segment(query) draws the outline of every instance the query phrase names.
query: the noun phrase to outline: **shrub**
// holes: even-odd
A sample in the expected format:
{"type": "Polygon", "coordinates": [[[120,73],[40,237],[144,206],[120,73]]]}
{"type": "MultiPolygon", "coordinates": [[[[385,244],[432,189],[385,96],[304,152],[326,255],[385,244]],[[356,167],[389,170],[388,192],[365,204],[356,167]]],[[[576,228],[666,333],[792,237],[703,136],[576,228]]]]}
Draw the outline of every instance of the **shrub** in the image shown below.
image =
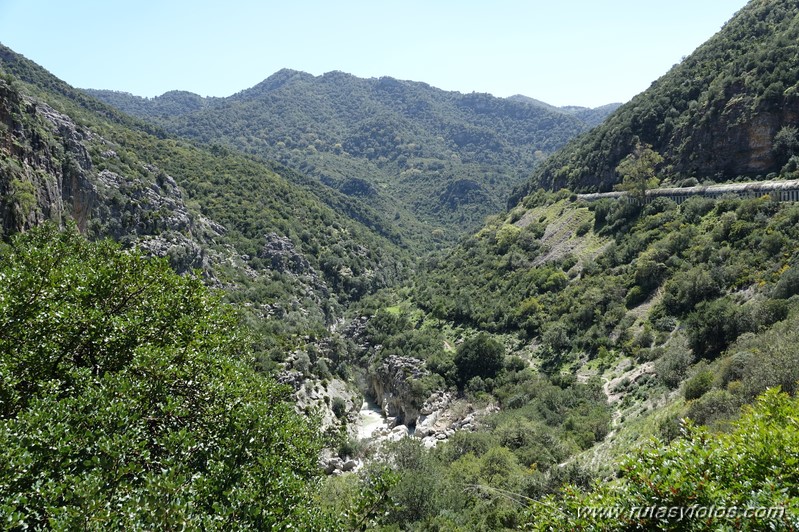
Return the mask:
{"type": "Polygon", "coordinates": [[[692,353],[686,346],[678,345],[672,345],[667,348],[666,354],[656,361],[654,366],[659,379],[667,386],[671,388],[676,388],[682,381],[685,377],[687,370],[694,358],[692,353]]]}
{"type": "Polygon", "coordinates": [[[344,437],[340,442],[337,449],[338,456],[345,458],[353,458],[362,456],[365,450],[364,444],[359,439],[348,437],[344,437]]]}
{"type": "MultiPolygon", "coordinates": [[[[695,224],[699,222],[703,216],[704,216],[712,210],[714,206],[714,201],[708,198],[704,198],[700,196],[692,196],[680,205],[680,209],[687,223],[695,224]]],[[[687,185],[690,186],[696,186],[696,179],[693,179],[693,185],[687,185]]]]}
{"type": "Polygon", "coordinates": [[[521,371],[528,367],[529,367],[526,361],[520,357],[516,355],[512,356],[513,357],[508,357],[505,361],[505,370],[515,372],[521,371]]]}
{"type": "Polygon", "coordinates": [[[697,371],[691,378],[687,380],[684,386],[683,393],[686,400],[692,400],[700,398],[712,388],[715,377],[712,371],[703,366],[697,370],[697,371]]]}
{"type": "Polygon", "coordinates": [[[629,291],[625,299],[625,304],[626,308],[631,309],[639,305],[645,301],[648,296],[648,294],[644,292],[640,286],[633,286],[629,291]]]}
{"type": "Polygon", "coordinates": [[[495,377],[502,368],[506,349],[498,342],[485,333],[481,333],[476,336],[465,341],[458,347],[454,360],[457,371],[458,384],[462,387],[474,377],[488,378],[495,377]]]}
{"type": "Polygon", "coordinates": [[[568,329],[566,325],[560,322],[556,322],[551,324],[544,332],[542,336],[542,343],[556,353],[567,349],[571,346],[568,329]]]}
{"type": "Polygon", "coordinates": [[[580,224],[577,228],[575,232],[576,236],[583,236],[591,230],[593,226],[593,221],[589,220],[580,224]]]}
{"type": "Polygon", "coordinates": [[[799,358],[796,354],[799,347],[795,333],[799,318],[792,317],[782,322],[778,323],[759,335],[743,338],[738,343],[737,348],[746,353],[744,360],[740,362],[740,367],[735,371],[740,374],[744,394],[747,399],[752,398],[765,391],[768,387],[779,386],[788,393],[796,393],[799,388],[799,358]]]}
{"type": "Polygon", "coordinates": [[[708,391],[688,406],[687,416],[697,424],[706,425],[723,421],[728,420],[738,415],[740,411],[741,400],[728,391],[724,390],[715,389],[708,391]]]}
{"type": "Polygon", "coordinates": [[[685,272],[677,274],[666,283],[663,301],[664,306],[671,315],[682,315],[693,310],[698,303],[716,296],[720,293],[720,285],[704,267],[698,266],[685,272]]]}
{"type": "Polygon", "coordinates": [[[696,355],[700,357],[714,358],[726,349],[729,344],[737,338],[739,334],[752,329],[748,320],[749,315],[726,297],[712,302],[704,302],[697,306],[697,309],[686,318],[685,323],[690,345],[696,355]]]}
{"type": "Polygon", "coordinates": [[[795,465],[796,450],[799,446],[799,401],[775,389],[767,392],[734,423],[730,432],[714,434],[688,424],[683,430],[683,436],[666,445],[656,441],[632,453],[621,465],[622,475],[618,480],[597,485],[589,492],[568,487],[557,496],[538,501],[530,507],[529,523],[534,530],[567,530],[590,529],[605,530],[630,529],[730,530],[743,528],[749,530],[791,530],[797,518],[795,503],[799,494],[799,470],[795,465]],[[750,515],[742,522],[740,514],[717,513],[691,514],[678,521],[675,517],[655,512],[643,515],[627,512],[610,516],[584,513],[584,509],[594,507],[651,508],[690,507],[784,508],[784,512],[750,515]]]}
{"type": "Polygon", "coordinates": [[[314,373],[318,376],[323,379],[328,379],[332,377],[329,367],[325,359],[319,357],[314,365],[314,373]]]}
{"type": "Polygon", "coordinates": [[[345,418],[347,412],[346,403],[342,397],[337,396],[332,399],[331,409],[334,415],[339,419],[345,418]]]}
{"type": "Polygon", "coordinates": [[[785,271],[775,285],[772,291],[772,297],[776,299],[787,299],[794,295],[799,294],[799,268],[791,267],[785,271]]]}

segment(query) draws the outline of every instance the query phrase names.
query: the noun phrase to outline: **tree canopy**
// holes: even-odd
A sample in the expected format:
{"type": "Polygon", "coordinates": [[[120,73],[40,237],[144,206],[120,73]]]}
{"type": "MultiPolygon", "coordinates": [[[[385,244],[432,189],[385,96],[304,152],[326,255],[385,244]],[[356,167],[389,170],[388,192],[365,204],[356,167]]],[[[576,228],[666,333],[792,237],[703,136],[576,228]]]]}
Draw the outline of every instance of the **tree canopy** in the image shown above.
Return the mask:
{"type": "Polygon", "coordinates": [[[622,177],[622,182],[616,186],[617,190],[625,191],[640,202],[645,199],[647,190],[657,186],[659,182],[655,174],[656,167],[663,162],[663,157],[652,149],[651,145],[644,145],[638,142],[632,152],[620,162],[615,171],[622,177]]]}
{"type": "Polygon", "coordinates": [[[476,336],[465,341],[459,346],[454,359],[457,370],[458,380],[461,385],[468,383],[474,377],[486,378],[494,378],[502,368],[505,352],[505,348],[498,342],[485,333],[481,333],[476,336]]]}
{"type": "Polygon", "coordinates": [[[229,529],[233,527],[250,529],[317,528],[319,518],[309,503],[320,443],[309,423],[294,413],[285,388],[252,370],[244,336],[236,329],[236,318],[196,276],[177,276],[163,260],[148,259],[137,250],[123,250],[112,241],[88,242],[73,228],[63,231],[49,225],[16,237],[0,258],[0,444],[4,458],[0,466],[0,516],[7,527],[81,529],[229,529]]]}

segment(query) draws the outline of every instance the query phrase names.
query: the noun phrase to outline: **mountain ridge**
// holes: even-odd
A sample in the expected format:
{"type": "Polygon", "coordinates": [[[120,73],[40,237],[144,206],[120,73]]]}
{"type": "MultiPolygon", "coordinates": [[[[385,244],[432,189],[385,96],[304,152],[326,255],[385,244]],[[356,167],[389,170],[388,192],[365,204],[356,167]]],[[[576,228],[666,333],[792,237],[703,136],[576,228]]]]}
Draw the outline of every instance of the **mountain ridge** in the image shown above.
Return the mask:
{"type": "Polygon", "coordinates": [[[606,104],[596,107],[589,107],[572,105],[556,106],[547,103],[521,94],[516,94],[507,98],[508,100],[521,102],[573,115],[578,117],[592,127],[599,125],[610,115],[623,104],[618,102],[606,104]]]}
{"type": "Polygon", "coordinates": [[[397,80],[391,77],[362,78],[336,70],[318,76],[284,68],[252,87],[225,98],[198,99],[196,95],[172,91],[151,100],[108,91],[86,90],[92,95],[171,132],[204,143],[223,143],[267,160],[275,160],[312,177],[381,211],[415,241],[442,240],[453,241],[466,231],[478,228],[485,216],[500,210],[514,185],[524,181],[541,158],[590,125],[573,112],[537,106],[480,93],[467,94],[437,89],[423,82],[397,80]]]}
{"type": "MultiPolygon", "coordinates": [[[[452,90],[440,89],[422,81],[396,78],[389,75],[365,78],[339,70],[332,70],[318,75],[314,75],[305,71],[284,67],[265,78],[251,87],[240,90],[228,96],[203,96],[198,93],[183,89],[171,89],[161,94],[149,97],[141,96],[125,90],[86,88],[79,89],[94,96],[102,96],[98,99],[103,101],[117,95],[127,98],[129,102],[140,100],[151,102],[180,95],[193,99],[203,100],[209,103],[233,99],[247,99],[248,96],[260,94],[278,89],[295,78],[305,81],[328,77],[340,76],[361,80],[385,80],[408,84],[413,84],[447,93],[460,95],[475,94],[486,94],[495,98],[502,98],[489,93],[475,91],[467,92],[452,90]]],[[[607,109],[611,111],[624,104],[618,102],[614,102],[593,107],[580,105],[568,105],[558,106],[521,94],[515,94],[504,99],[512,101],[525,103],[568,114],[575,114],[588,111],[603,112],[607,109]]]]}

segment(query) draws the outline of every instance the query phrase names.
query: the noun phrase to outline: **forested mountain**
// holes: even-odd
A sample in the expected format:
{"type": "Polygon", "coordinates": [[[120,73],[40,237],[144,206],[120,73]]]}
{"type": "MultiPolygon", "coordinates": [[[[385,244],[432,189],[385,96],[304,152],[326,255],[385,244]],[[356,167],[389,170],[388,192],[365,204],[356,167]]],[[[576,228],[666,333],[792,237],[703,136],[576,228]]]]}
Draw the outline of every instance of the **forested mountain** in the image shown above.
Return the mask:
{"type": "Polygon", "coordinates": [[[520,102],[542,107],[555,111],[563,112],[571,114],[577,117],[591,127],[594,127],[600,124],[611,114],[623,104],[615,103],[608,104],[595,108],[591,108],[579,106],[570,106],[556,107],[536,99],[521,95],[515,95],[508,98],[508,100],[520,102]]]}
{"type": "Polygon", "coordinates": [[[317,76],[290,70],[281,70],[254,87],[227,98],[203,98],[190,93],[173,91],[150,100],[112,91],[86,91],[129,114],[146,119],[171,132],[207,143],[222,143],[299,170],[352,197],[356,197],[385,214],[385,218],[416,239],[426,239],[433,230],[438,238],[458,236],[465,230],[476,229],[486,216],[501,209],[511,189],[528,178],[537,162],[601,119],[603,111],[567,110],[474,93],[468,94],[442,91],[425,84],[388,78],[362,79],[338,71],[317,76]]]}
{"type": "Polygon", "coordinates": [[[751,3],[731,20],[713,37],[607,119],[601,126],[575,140],[537,169],[531,181],[512,195],[511,205],[540,186],[555,190],[565,186],[575,190],[609,190],[619,179],[614,169],[634,148],[637,142],[650,145],[665,158],[661,175],[675,182],[693,177],[699,180],[729,181],[738,177],[754,178],[774,173],[796,171],[797,164],[789,159],[799,148],[796,125],[799,115],[799,24],[796,2],[759,0],[751,3]]]}
{"type": "Polygon", "coordinates": [[[0,48],[0,237],[0,450],[0,515],[9,527],[381,530],[757,530],[799,529],[799,479],[797,475],[799,356],[799,205],[772,197],[693,197],[678,204],[664,196],[651,201],[590,200],[562,187],[606,189],[619,181],[616,168],[631,152],[652,154],[642,178],[669,182],[768,173],[795,178],[798,145],[795,110],[797,1],[753,0],[715,37],[601,125],[548,158],[530,183],[516,191],[508,211],[496,214],[453,246],[410,259],[409,249],[433,248],[433,229],[451,230],[496,206],[503,190],[585,123],[578,117],[602,110],[554,109],[532,99],[449,93],[389,78],[362,80],[337,72],[318,77],[286,70],[231,98],[208,99],[178,91],[148,101],[117,92],[101,95],[133,118],[71,87],[6,48],[0,48]],[[377,436],[359,436],[360,397],[372,398],[387,425],[377,436]]]}
{"type": "Polygon", "coordinates": [[[318,452],[338,434],[323,434],[317,418],[296,415],[290,388],[275,384],[273,370],[288,359],[307,372],[309,364],[332,381],[349,370],[335,360],[338,347],[329,335],[349,304],[406,276],[411,264],[399,233],[357,201],[330,189],[320,201],[317,184],[289,169],[259,161],[221,146],[207,150],[125,115],[75,89],[8,48],[0,47],[0,319],[0,404],[0,446],[8,459],[0,469],[1,514],[9,526],[61,526],[67,528],[159,528],[180,524],[212,529],[244,526],[259,529],[284,526],[323,527],[319,507],[311,501],[319,473],[318,452]],[[36,448],[41,437],[55,454],[36,448]],[[43,412],[59,417],[59,423],[49,423],[43,412]],[[237,483],[236,495],[225,494],[232,482],[237,483]],[[132,459],[130,448],[146,450],[132,459]]]}

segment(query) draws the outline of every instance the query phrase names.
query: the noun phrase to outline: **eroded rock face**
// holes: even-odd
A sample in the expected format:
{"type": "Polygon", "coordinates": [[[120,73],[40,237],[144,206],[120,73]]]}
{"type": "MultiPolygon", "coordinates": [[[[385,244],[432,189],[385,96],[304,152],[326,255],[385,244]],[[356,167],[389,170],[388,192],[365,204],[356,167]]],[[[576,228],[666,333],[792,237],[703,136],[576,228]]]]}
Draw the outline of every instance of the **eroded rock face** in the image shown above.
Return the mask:
{"type": "Polygon", "coordinates": [[[459,430],[473,431],[477,429],[481,416],[498,411],[497,405],[489,405],[480,409],[475,409],[474,405],[463,399],[456,399],[451,393],[440,391],[432,394],[425,403],[421,411],[421,415],[416,426],[415,437],[421,439],[423,445],[428,448],[436,447],[439,442],[446,441],[459,430]]]}
{"type": "Polygon", "coordinates": [[[322,274],[312,267],[307,258],[297,249],[290,238],[273,233],[264,234],[265,242],[257,256],[265,262],[264,267],[269,270],[286,274],[298,280],[304,287],[305,296],[316,301],[319,306],[323,306],[323,299],[330,295],[330,290],[322,274]]]}
{"type": "Polygon", "coordinates": [[[47,221],[63,224],[69,219],[73,219],[81,232],[136,243],[154,255],[169,257],[178,271],[196,268],[207,269],[207,258],[194,238],[199,233],[215,231],[210,223],[206,232],[190,215],[175,179],[155,167],[129,161],[122,164],[118,153],[119,147],[78,124],[70,117],[44,103],[22,95],[6,81],[0,79],[0,197],[0,226],[5,235],[23,231],[47,221]],[[112,171],[105,166],[131,169],[129,174],[112,171]]]}
{"type": "Polygon", "coordinates": [[[163,257],[168,257],[171,265],[178,273],[197,270],[210,274],[210,258],[206,249],[193,240],[187,237],[182,233],[170,231],[159,235],[141,237],[137,242],[137,246],[152,256],[163,257]]]}
{"type": "Polygon", "coordinates": [[[411,379],[420,379],[430,373],[424,367],[424,362],[418,359],[391,355],[383,360],[374,370],[369,379],[369,393],[381,407],[385,416],[389,418],[395,418],[395,425],[401,425],[414,426],[420,414],[419,398],[414,395],[411,385],[411,379]]]}
{"type": "Polygon", "coordinates": [[[311,272],[312,268],[309,262],[303,255],[296,251],[294,244],[289,238],[280,236],[275,233],[270,233],[265,235],[265,243],[258,256],[271,264],[271,268],[280,272],[290,272],[294,274],[303,274],[311,272]]]}
{"type": "Polygon", "coordinates": [[[783,126],[796,124],[799,119],[799,105],[787,105],[779,108],[752,113],[752,107],[756,104],[752,98],[744,96],[730,99],[716,120],[702,121],[700,126],[676,133],[675,138],[684,137],[683,143],[679,145],[679,151],[674,153],[676,170],[685,175],[722,175],[728,177],[740,175],[765,175],[771,172],[779,172],[782,164],[777,158],[774,148],[774,138],[783,126]]]}
{"type": "Polygon", "coordinates": [[[347,383],[341,379],[335,378],[321,380],[315,377],[306,375],[295,369],[285,369],[276,375],[276,380],[282,384],[289,385],[293,390],[292,398],[297,412],[319,416],[320,432],[337,432],[343,427],[350,437],[356,437],[359,412],[363,401],[362,396],[347,383]]]}
{"type": "Polygon", "coordinates": [[[359,459],[347,458],[342,458],[338,456],[334,456],[329,453],[323,453],[323,455],[319,458],[318,463],[319,466],[325,474],[338,476],[344,473],[356,472],[363,466],[363,462],[359,459]]]}
{"type": "Polygon", "coordinates": [[[86,231],[89,220],[95,213],[99,198],[96,186],[97,173],[87,147],[88,142],[97,140],[90,132],[76,124],[70,117],[56,111],[46,104],[23,97],[10,85],[0,79],[0,171],[0,191],[6,199],[0,207],[3,230],[8,233],[25,230],[49,220],[60,223],[68,214],[74,219],[81,231],[86,231]]]}
{"type": "MultiPolygon", "coordinates": [[[[0,214],[3,232],[7,234],[24,230],[48,220],[60,221],[65,211],[63,178],[64,172],[60,166],[80,169],[79,161],[84,158],[81,149],[67,161],[64,147],[70,145],[70,139],[64,139],[63,145],[53,140],[53,134],[58,132],[59,126],[46,119],[46,114],[40,110],[47,108],[26,100],[9,84],[0,79],[0,194],[4,201],[0,202],[0,214]],[[55,163],[58,154],[66,161],[62,166],[55,163]]],[[[69,184],[78,189],[86,186],[77,174],[72,177],[69,184]]]]}

